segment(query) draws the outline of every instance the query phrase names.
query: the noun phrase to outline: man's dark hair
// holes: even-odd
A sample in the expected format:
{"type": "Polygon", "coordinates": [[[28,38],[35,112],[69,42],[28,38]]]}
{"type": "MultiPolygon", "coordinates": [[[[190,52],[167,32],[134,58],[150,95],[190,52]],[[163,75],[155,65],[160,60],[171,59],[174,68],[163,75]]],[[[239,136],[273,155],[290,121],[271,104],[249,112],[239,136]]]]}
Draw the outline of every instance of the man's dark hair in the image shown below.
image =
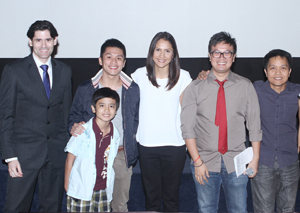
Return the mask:
{"type": "Polygon", "coordinates": [[[230,34],[227,32],[221,32],[214,34],[210,39],[208,47],[209,54],[211,52],[212,46],[215,46],[220,43],[225,42],[223,43],[228,44],[232,46],[233,46],[233,54],[236,54],[237,50],[237,46],[235,38],[232,38],[230,34]]]}
{"type": "Polygon", "coordinates": [[[116,102],[116,110],[118,110],[120,102],[120,98],[117,92],[107,87],[103,87],[96,91],[94,93],[92,97],[92,104],[95,108],[96,107],[96,103],[101,99],[106,98],[111,98],[115,100],[116,102]]]}
{"type": "Polygon", "coordinates": [[[50,34],[53,39],[58,36],[57,30],[56,29],[51,22],[50,22],[46,20],[38,20],[32,24],[28,30],[27,35],[32,41],[32,37],[33,38],[36,31],[40,31],[49,30],[50,34]]]}
{"type": "Polygon", "coordinates": [[[125,61],[126,57],[126,49],[123,43],[116,39],[112,38],[107,40],[102,44],[100,52],[100,56],[102,59],[104,52],[105,52],[107,47],[114,47],[119,48],[123,51],[124,59],[125,61]]]}
{"type": "Polygon", "coordinates": [[[264,69],[268,70],[267,69],[268,65],[270,59],[274,57],[277,57],[278,56],[282,58],[286,58],[288,62],[289,66],[289,69],[291,69],[292,65],[293,62],[292,57],[290,53],[284,50],[279,49],[276,49],[272,50],[265,55],[264,60],[264,69]]]}
{"type": "Polygon", "coordinates": [[[160,32],[155,35],[150,44],[146,64],[147,72],[149,81],[151,82],[153,86],[158,87],[160,87],[159,86],[156,80],[155,71],[155,63],[153,59],[154,50],[155,50],[157,42],[161,39],[166,40],[164,41],[169,41],[173,49],[173,57],[169,65],[169,71],[168,82],[166,86],[168,91],[172,89],[177,83],[180,75],[180,63],[178,51],[175,39],[174,38],[170,33],[166,32],[160,32]]]}

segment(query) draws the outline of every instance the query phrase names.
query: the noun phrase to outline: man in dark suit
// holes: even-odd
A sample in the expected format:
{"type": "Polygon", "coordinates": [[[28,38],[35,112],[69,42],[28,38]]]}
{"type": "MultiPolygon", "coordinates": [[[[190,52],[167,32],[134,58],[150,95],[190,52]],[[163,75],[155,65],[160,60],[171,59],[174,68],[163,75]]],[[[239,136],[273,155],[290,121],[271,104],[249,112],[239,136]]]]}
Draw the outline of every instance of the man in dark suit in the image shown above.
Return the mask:
{"type": "Polygon", "coordinates": [[[71,68],[65,64],[51,57],[54,47],[57,43],[57,32],[53,25],[48,21],[37,21],[32,24],[27,33],[29,40],[29,44],[32,48],[32,54],[22,59],[6,65],[3,71],[0,84],[0,136],[2,151],[2,157],[8,164],[8,176],[6,202],[4,212],[26,212],[30,210],[32,200],[37,180],[39,184],[39,208],[40,212],[51,212],[60,211],[63,196],[64,170],[65,157],[64,148],[69,139],[69,135],[67,129],[67,121],[72,100],[71,87],[71,68]]]}

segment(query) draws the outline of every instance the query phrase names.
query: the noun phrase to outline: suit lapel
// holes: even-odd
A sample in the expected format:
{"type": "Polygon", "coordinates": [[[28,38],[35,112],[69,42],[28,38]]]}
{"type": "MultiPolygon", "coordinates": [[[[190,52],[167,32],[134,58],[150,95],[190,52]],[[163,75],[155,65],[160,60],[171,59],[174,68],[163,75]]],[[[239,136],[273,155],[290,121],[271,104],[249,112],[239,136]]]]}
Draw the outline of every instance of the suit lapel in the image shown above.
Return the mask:
{"type": "Polygon", "coordinates": [[[49,100],[50,100],[53,95],[58,94],[55,92],[59,87],[57,86],[59,86],[61,79],[62,81],[61,76],[61,72],[59,67],[56,63],[55,60],[52,59],[51,61],[52,65],[52,88],[49,100]]]}
{"type": "MultiPolygon", "coordinates": [[[[36,64],[33,58],[32,53],[29,57],[28,55],[28,71],[29,75],[34,81],[35,82],[33,86],[36,86],[38,91],[40,92],[42,96],[43,96],[47,99],[48,99],[47,96],[44,85],[43,83],[40,75],[36,64]]],[[[50,96],[51,98],[51,95],[50,96]]]]}

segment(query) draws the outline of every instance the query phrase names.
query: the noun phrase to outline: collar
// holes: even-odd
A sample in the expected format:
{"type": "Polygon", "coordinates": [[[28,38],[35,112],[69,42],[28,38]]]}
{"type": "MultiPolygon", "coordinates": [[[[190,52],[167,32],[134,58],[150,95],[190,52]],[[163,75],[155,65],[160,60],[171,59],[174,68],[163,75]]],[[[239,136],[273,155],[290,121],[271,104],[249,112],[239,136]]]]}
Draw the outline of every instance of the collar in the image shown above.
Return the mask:
{"type": "MultiPolygon", "coordinates": [[[[278,93],[271,88],[270,83],[267,79],[264,83],[264,86],[265,90],[270,91],[268,92],[273,92],[277,94],[278,94],[278,93]]],[[[291,88],[291,85],[289,81],[287,81],[287,83],[286,87],[280,94],[283,94],[290,91],[291,90],[290,86],[291,88]]]]}
{"type": "Polygon", "coordinates": [[[51,60],[51,56],[50,56],[48,61],[46,63],[42,63],[35,55],[36,54],[32,53],[33,58],[38,68],[40,68],[40,66],[45,64],[48,65],[49,68],[52,68],[51,60]]]}
{"type": "MultiPolygon", "coordinates": [[[[93,127],[93,130],[95,134],[96,135],[100,135],[98,134],[102,133],[101,136],[102,137],[104,137],[103,132],[99,127],[96,122],[95,116],[93,119],[93,125],[92,123],[93,127]]],[[[113,132],[114,134],[113,129],[113,125],[111,121],[109,124],[110,128],[110,132],[106,135],[104,136],[106,137],[110,136],[108,137],[113,138],[113,132]]]]}
{"type": "MultiPolygon", "coordinates": [[[[237,79],[236,77],[231,70],[230,70],[227,76],[224,80],[227,79],[227,81],[226,85],[234,83],[236,83],[237,79]]],[[[216,83],[215,79],[216,80],[217,79],[212,70],[212,68],[209,74],[208,73],[207,80],[211,83],[216,83]]]]}
{"type": "MultiPolygon", "coordinates": [[[[128,89],[132,82],[132,79],[128,76],[122,71],[121,71],[119,75],[123,85],[126,89],[128,89]]],[[[101,69],[95,76],[91,78],[92,83],[94,88],[95,88],[99,87],[99,83],[101,78],[103,74],[103,69],[101,69]]]]}

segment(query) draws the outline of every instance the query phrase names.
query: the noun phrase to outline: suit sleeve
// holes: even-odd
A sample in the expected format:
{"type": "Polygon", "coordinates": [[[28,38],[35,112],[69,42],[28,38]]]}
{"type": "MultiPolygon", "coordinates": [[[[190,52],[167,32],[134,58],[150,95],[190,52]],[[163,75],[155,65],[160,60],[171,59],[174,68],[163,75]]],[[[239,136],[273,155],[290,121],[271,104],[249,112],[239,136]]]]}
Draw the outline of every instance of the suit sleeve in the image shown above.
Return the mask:
{"type": "Polygon", "coordinates": [[[14,130],[15,117],[16,105],[16,99],[18,90],[17,81],[17,76],[12,69],[11,65],[6,65],[3,71],[0,84],[0,135],[2,154],[2,158],[5,159],[15,157],[17,157],[14,151],[14,146],[16,142],[13,136],[14,130]]]}
{"type": "Polygon", "coordinates": [[[78,123],[82,121],[83,121],[83,117],[82,112],[83,111],[82,106],[82,99],[84,94],[82,94],[82,88],[79,84],[79,86],[76,91],[71,108],[71,109],[68,121],[68,129],[70,133],[72,126],[75,124],[73,123],[78,123]]]}
{"type": "Polygon", "coordinates": [[[66,123],[65,124],[66,128],[68,125],[68,119],[70,112],[70,110],[72,102],[72,82],[71,84],[72,73],[71,68],[68,68],[68,71],[69,75],[67,77],[67,83],[66,88],[64,94],[64,113],[65,119],[64,119],[66,123]]]}

